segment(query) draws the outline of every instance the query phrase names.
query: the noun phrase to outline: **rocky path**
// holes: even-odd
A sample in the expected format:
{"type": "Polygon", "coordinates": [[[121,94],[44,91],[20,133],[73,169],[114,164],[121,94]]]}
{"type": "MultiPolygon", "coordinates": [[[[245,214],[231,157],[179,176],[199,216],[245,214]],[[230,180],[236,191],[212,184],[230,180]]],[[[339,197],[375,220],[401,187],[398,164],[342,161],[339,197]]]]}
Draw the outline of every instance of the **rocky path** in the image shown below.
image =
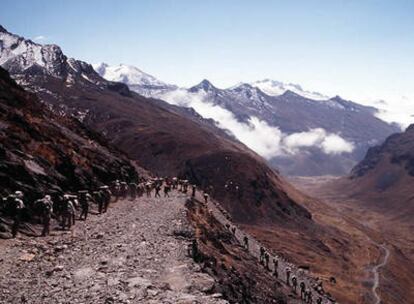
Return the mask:
{"type": "Polygon", "coordinates": [[[373,276],[373,282],[372,291],[374,298],[374,304],[380,304],[382,301],[380,296],[377,291],[378,288],[380,283],[380,269],[384,267],[387,264],[390,253],[389,249],[383,244],[377,244],[382,250],[384,252],[384,256],[382,260],[379,264],[375,265],[372,270],[373,276]]]}
{"type": "Polygon", "coordinates": [[[140,198],[135,201],[121,201],[113,204],[105,215],[90,215],[86,222],[77,222],[72,231],[66,232],[53,231],[51,236],[43,238],[29,238],[23,236],[16,240],[5,240],[0,242],[0,303],[141,303],[228,303],[218,294],[208,294],[214,284],[214,279],[200,271],[199,267],[186,255],[188,240],[177,237],[175,232],[184,231],[189,228],[186,221],[184,204],[185,196],[174,192],[171,198],[140,198]]]}

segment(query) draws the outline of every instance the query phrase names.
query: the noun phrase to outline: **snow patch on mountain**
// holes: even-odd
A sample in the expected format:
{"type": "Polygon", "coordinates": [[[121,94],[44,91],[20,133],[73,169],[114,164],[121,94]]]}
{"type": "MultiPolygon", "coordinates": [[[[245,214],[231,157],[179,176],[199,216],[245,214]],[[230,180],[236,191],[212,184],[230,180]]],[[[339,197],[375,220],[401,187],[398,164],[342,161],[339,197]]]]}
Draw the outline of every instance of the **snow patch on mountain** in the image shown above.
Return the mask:
{"type": "Polygon", "coordinates": [[[160,81],[154,77],[142,71],[136,67],[129,65],[121,64],[117,66],[110,66],[104,63],[98,64],[93,64],[94,69],[104,78],[111,81],[121,82],[130,85],[144,85],[163,86],[167,85],[164,82],[160,81]]]}
{"type": "Polygon", "coordinates": [[[288,91],[290,91],[307,98],[315,100],[328,100],[329,97],[320,93],[304,90],[300,85],[296,84],[289,83],[285,83],[278,81],[267,79],[253,82],[252,81],[251,85],[258,88],[266,94],[270,96],[278,96],[283,94],[288,91]]]}
{"type": "Polygon", "coordinates": [[[92,65],[95,71],[102,77],[110,81],[121,82],[129,86],[131,90],[148,97],[156,97],[163,92],[172,90],[177,89],[177,86],[165,83],[133,66],[129,65],[122,64],[114,66],[110,66],[105,63],[101,63],[97,64],[92,65]]]}

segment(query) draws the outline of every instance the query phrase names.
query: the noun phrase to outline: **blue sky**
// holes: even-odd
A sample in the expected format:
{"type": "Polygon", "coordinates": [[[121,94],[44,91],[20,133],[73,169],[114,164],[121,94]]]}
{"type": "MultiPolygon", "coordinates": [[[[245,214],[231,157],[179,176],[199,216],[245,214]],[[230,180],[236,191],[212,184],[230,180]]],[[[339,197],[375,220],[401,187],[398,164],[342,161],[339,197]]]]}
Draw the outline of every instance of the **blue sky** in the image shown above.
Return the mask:
{"type": "Polygon", "coordinates": [[[264,1],[207,1],[166,1],[58,1],[37,1],[1,0],[0,23],[10,31],[29,38],[44,36],[37,42],[58,44],[68,56],[94,63],[103,61],[112,64],[124,63],[134,65],[164,81],[185,86],[194,85],[206,77],[219,87],[227,87],[241,81],[251,81],[266,78],[302,84],[305,88],[331,95],[339,95],[362,102],[381,98],[391,102],[395,106],[411,100],[414,105],[414,52],[414,1],[264,1]]]}

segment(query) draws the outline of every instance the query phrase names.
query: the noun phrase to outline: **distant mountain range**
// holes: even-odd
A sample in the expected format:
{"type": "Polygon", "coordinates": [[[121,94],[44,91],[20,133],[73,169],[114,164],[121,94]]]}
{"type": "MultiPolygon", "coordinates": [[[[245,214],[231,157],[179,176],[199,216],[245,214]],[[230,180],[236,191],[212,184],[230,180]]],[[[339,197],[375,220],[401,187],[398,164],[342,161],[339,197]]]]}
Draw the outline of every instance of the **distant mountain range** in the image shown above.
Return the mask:
{"type": "Polygon", "coordinates": [[[107,80],[123,82],[139,94],[159,98],[180,106],[194,108],[201,116],[214,120],[218,126],[228,131],[245,144],[267,159],[272,165],[288,175],[321,175],[330,174],[337,175],[346,174],[356,163],[362,159],[369,147],[381,143],[387,136],[401,130],[395,125],[390,125],[376,117],[377,109],[342,99],[338,96],[330,98],[320,93],[307,91],[300,86],[267,79],[250,83],[241,83],[228,89],[219,89],[206,79],[191,88],[180,88],[175,85],[167,84],[132,66],[123,65],[111,67],[105,64],[94,65],[97,72],[107,80]]]}

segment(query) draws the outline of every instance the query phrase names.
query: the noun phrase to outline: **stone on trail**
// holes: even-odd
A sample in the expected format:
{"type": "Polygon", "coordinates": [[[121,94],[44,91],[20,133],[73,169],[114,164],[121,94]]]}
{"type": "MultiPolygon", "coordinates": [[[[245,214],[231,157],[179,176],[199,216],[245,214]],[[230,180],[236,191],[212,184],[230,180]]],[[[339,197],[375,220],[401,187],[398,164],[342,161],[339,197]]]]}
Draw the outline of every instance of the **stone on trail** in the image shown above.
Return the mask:
{"type": "Polygon", "coordinates": [[[126,282],[128,283],[128,287],[132,288],[137,287],[143,287],[147,288],[153,285],[151,281],[141,277],[132,277],[134,278],[129,278],[126,282]]]}
{"type": "Polygon", "coordinates": [[[29,262],[33,260],[35,256],[35,254],[29,253],[23,253],[25,254],[21,255],[19,259],[22,261],[24,261],[29,262]]]}

